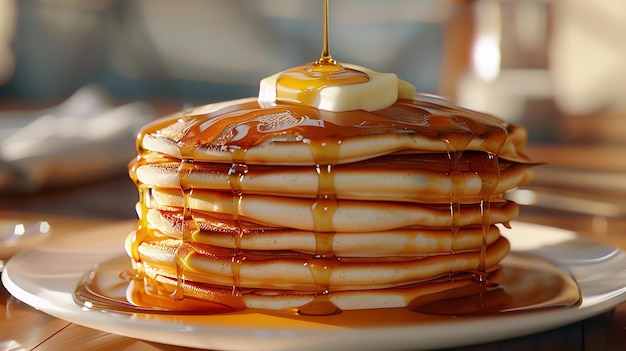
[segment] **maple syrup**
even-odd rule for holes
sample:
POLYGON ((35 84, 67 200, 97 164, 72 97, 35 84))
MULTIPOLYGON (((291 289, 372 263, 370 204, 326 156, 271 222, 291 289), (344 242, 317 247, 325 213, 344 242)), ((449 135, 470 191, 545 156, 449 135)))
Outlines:
MULTIPOLYGON (((575 306, 581 300, 575 281, 565 272, 546 261, 512 252, 504 262, 497 279, 486 268, 487 232, 493 224, 491 220, 491 205, 500 177, 499 153, 506 143, 510 126, 483 115, 469 115, 448 107, 424 101, 399 100, 391 107, 375 111, 322 112, 314 107, 321 89, 329 86, 367 83, 370 78, 366 73, 345 67, 334 60, 330 54, 328 39, 328 0, 324 4, 324 31, 322 52, 318 61, 282 72, 276 79, 276 104, 262 109, 258 102, 243 102, 202 114, 186 112, 182 115, 164 119, 145 127, 137 137, 138 158, 129 168, 129 172, 139 191, 141 211, 136 233, 131 243, 130 256, 108 262, 96 268, 83 279, 75 291, 75 299, 81 306, 123 312, 216 314, 245 310, 243 290, 240 283, 240 270, 247 257, 240 245, 245 232, 240 220, 241 207, 246 197, 242 187, 248 176, 247 151, 278 135, 289 141, 306 145, 312 157, 318 183, 315 200, 310 209, 314 224, 315 250, 306 263, 315 284, 313 301, 295 311, 281 311, 304 317, 326 318, 340 314, 356 315, 354 311, 342 311, 329 300, 331 273, 342 265, 341 258, 336 256, 332 247, 335 230, 333 218, 338 206, 334 177, 342 142, 351 138, 387 134, 403 135, 414 134, 446 145, 446 160, 436 167, 443 167, 452 184, 447 205, 450 219, 451 255, 454 260, 454 243, 464 218, 462 196, 466 182, 464 174, 466 167, 464 154, 470 151, 470 144, 478 139, 487 157, 471 157, 471 169, 482 178, 482 187, 479 195, 482 235, 480 262, 475 272, 469 272, 472 284, 469 288, 455 292, 459 297, 434 295, 414 300, 407 309, 415 312, 407 320, 416 321, 426 315, 457 315, 520 311, 547 308, 575 306), (225 293, 221 286, 207 301, 186 295, 184 286, 193 286, 194 282, 187 282, 185 269, 187 258, 194 253, 194 238, 200 230, 190 203, 194 193, 193 181, 189 181, 198 147, 229 152, 232 156, 227 178, 232 198, 232 217, 236 230, 231 262, 232 290, 225 293), (176 278, 166 281, 146 278, 138 250, 142 241, 159 236, 149 226, 146 219, 151 200, 150 187, 140 182, 136 175, 137 168, 155 155, 142 146, 143 137, 158 133, 173 123, 180 123, 182 135, 175 144, 180 157, 177 175, 183 200, 182 211, 181 240, 175 254, 176 278), (274 129, 266 129, 257 119, 261 116, 273 116, 274 129)), ((445 279, 460 279, 457 272, 451 272, 445 279)))
POLYGON ((211 314, 232 312, 245 308, 234 298, 211 302, 188 298, 172 298, 170 290, 167 286, 153 282, 147 284, 138 272, 130 266, 130 262, 128 256, 121 256, 96 266, 81 280, 74 292, 74 298, 77 303, 85 308, 130 313, 148 313, 187 314, 211 314))
MULTIPOLYGON (((438 296, 416 299, 407 309, 375 309, 360 311, 342 311, 349 325, 362 323, 367 320, 376 321, 382 313, 386 315, 397 313, 392 310, 407 310, 415 312, 411 314, 397 312, 403 316, 401 321, 409 323, 428 320, 427 315, 454 316, 475 315, 487 315, 507 313, 520 313, 542 309, 577 307, 581 301, 579 288, 574 278, 560 267, 547 260, 528 254, 513 252, 503 261, 498 286, 487 288, 475 286, 481 292, 454 298, 442 299, 438 296), (359 319, 351 320, 350 315, 358 315, 359 319)), ((238 297, 225 295, 213 295, 214 301, 209 301, 187 298, 180 300, 172 299, 166 294, 159 293, 158 287, 147 285, 131 266, 128 256, 120 256, 95 267, 84 277, 75 290, 74 299, 81 306, 91 309, 130 313, 193 314, 207 315, 243 311, 247 310, 238 297)), ((309 304, 314 313, 306 313, 308 309, 276 311, 265 310, 261 311, 249 309, 251 313, 256 312, 286 316, 303 316, 314 315, 316 321, 323 322, 323 318, 336 314, 339 311, 324 303, 328 295, 323 295, 317 302, 309 304)))
POLYGON ((278 76, 276 87, 276 96, 278 101, 290 101, 310 105, 314 105, 321 89, 329 86, 336 85, 360 83, 368 82, 369 78, 366 73, 354 69, 346 68, 333 59, 330 53, 329 36, 329 19, 328 0, 324 0, 324 16, 322 52, 318 60, 310 64, 290 69, 283 72, 278 76))

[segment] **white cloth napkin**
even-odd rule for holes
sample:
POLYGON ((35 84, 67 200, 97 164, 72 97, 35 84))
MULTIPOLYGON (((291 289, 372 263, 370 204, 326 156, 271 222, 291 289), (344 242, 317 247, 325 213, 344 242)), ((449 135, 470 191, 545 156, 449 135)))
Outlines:
POLYGON ((0 112, 0 192, 32 192, 47 186, 55 186, 82 183, 124 173, 129 162, 136 153, 134 145, 138 129, 154 118, 154 111, 147 103, 136 102, 120 106, 112 105, 105 89, 97 85, 88 85, 80 89, 60 105, 45 110, 24 112, 0 112))

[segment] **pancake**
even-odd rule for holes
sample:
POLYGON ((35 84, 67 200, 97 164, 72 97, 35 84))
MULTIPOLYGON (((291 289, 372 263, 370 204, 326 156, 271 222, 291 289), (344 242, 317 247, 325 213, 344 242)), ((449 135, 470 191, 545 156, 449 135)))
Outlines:
MULTIPOLYGON (((449 203, 453 182, 449 175, 448 156, 444 153, 439 154, 391 155, 354 163, 338 165, 334 168, 335 197, 338 199, 442 203, 449 203)), ((316 198, 319 185, 319 175, 314 167, 248 165, 244 181, 240 182, 241 191, 246 194, 268 194, 292 197, 305 197, 316 198), (285 184, 298 184, 287 188, 285 184)), ((162 159, 150 160, 136 166, 137 179, 142 183, 161 188, 179 189, 180 181, 178 172, 180 164, 178 159, 162 159)), ((460 202, 479 202, 484 183, 478 170, 488 161, 485 153, 464 152, 459 161, 464 186, 456 193, 460 202)), ((188 183, 196 189, 206 189, 222 191, 231 191, 229 176, 231 164, 215 163, 194 163, 188 174, 188 183)), ((498 194, 527 182, 532 175, 532 165, 525 163, 517 163, 504 160, 499 163, 499 180, 493 192, 498 194)))
POLYGON ((247 164, 297 165, 334 164, 348 163, 399 152, 418 152, 485 151, 513 161, 529 162, 521 152, 527 140, 526 130, 514 124, 509 124, 494 117, 446 105, 441 99, 437 104, 424 97, 416 97, 412 100, 400 100, 390 109, 370 112, 361 110, 338 113, 299 105, 286 105, 264 108, 254 99, 238 100, 206 106, 177 113, 146 128, 147 133, 141 139, 141 148, 180 159, 191 158, 196 161, 230 163, 239 161, 233 149, 245 149, 245 160, 247 164), (329 148, 321 146, 319 152, 310 150, 317 145, 301 141, 320 139, 320 131, 329 148), (190 130, 194 133, 194 147, 184 147, 190 130), (342 142, 331 152, 327 152, 338 139, 342 142), (193 116, 204 116, 201 122, 193 116))
MULTIPOLYGON (((177 277, 176 256, 181 255, 185 256, 184 267, 186 280, 207 284, 232 286, 232 266, 237 265, 240 281, 239 288, 264 288, 309 291, 316 291, 316 283, 307 265, 315 258, 311 255, 292 252, 242 251, 246 259, 240 262, 233 262, 232 250, 195 243, 183 246, 182 252, 178 241, 169 239, 142 242, 139 248, 139 257, 153 269, 158 269, 163 276, 177 277)), ((420 256, 404 256, 375 260, 354 258, 350 259, 343 259, 331 273, 325 287, 329 292, 343 290, 367 290, 412 284, 455 273, 478 270, 481 258, 481 251, 464 251, 452 253, 420 256)), ((486 265, 492 267, 508 253, 509 243, 503 236, 487 247, 486 265)))
MULTIPOLYGON (((338 200, 332 202, 333 210, 320 214, 310 209, 320 202, 316 199, 298 198, 291 198, 263 195, 247 195, 237 199, 235 204, 231 193, 201 190, 195 191, 186 199, 179 190, 161 189, 153 189, 154 206, 162 209, 181 208, 186 204, 190 210, 235 215, 239 218, 272 227, 286 227, 298 229, 332 232, 350 232, 367 230, 376 231, 415 226, 440 227, 449 227, 453 225, 462 226, 482 224, 484 206, 479 203, 460 205, 457 216, 450 216, 450 204, 421 204, 417 203, 338 200), (318 216, 324 216, 324 220, 319 220, 318 216)), ((507 223, 517 215, 518 207, 514 202, 505 200, 493 200, 490 206, 490 216, 492 221, 499 223, 507 223)))
MULTIPOLYGON (((453 237, 450 228, 431 228, 421 227, 398 229, 384 231, 338 232, 330 234, 329 244, 334 254, 341 257, 366 257, 411 256, 442 254, 479 249, 483 243, 489 246, 500 237, 500 229, 494 225, 484 231, 482 226, 469 226, 456 229, 453 237)), ((316 237, 319 233, 288 228, 272 228, 248 222, 241 222, 236 223, 231 220, 220 218, 215 218, 213 213, 196 213, 194 216, 199 230, 193 233, 192 242, 231 249, 237 245, 243 250, 291 251, 314 254, 316 250, 316 237)), ((148 224, 166 237, 182 240, 183 227, 185 223, 179 211, 161 211, 150 209, 147 215, 148 224)))
MULTIPOLYGON (((293 309, 309 314, 327 314, 350 309, 410 307, 427 301, 483 292, 498 284, 501 274, 500 261, 509 253, 509 244, 502 231, 518 214, 517 204, 504 198, 505 192, 530 180, 533 165, 522 152, 527 138, 525 129, 492 116, 456 107, 445 101, 407 91, 407 84, 385 74, 383 83, 396 82, 397 93, 372 105, 362 97, 344 104, 342 99, 369 90, 367 84, 380 78, 375 71, 331 66, 346 77, 356 77, 367 85, 334 83, 330 86, 351 92, 347 95, 318 91, 317 100, 303 84, 302 101, 278 94, 286 90, 278 75, 268 80, 276 86, 261 86, 259 98, 237 100, 198 107, 168 116, 142 128, 137 139, 137 157, 128 167, 139 192, 137 229, 126 240, 126 250, 148 293, 223 303, 234 308, 293 309), (335 106, 343 106, 335 110, 319 106, 335 106)), ((285 76, 302 77, 299 67, 285 76)), ((141 298, 141 286, 130 295, 141 298)))
MULTIPOLYGON (((464 274, 454 275, 432 280, 428 282, 395 288, 376 289, 353 291, 355 290, 336 291, 326 294, 331 304, 343 310, 394 308, 402 308, 414 305, 418 306, 437 301, 481 293, 485 290, 477 285, 464 274)), ((148 267, 146 272, 163 290, 164 295, 173 294, 176 289, 180 288, 184 290, 184 294, 190 298, 201 300, 206 300, 207 296, 211 296, 211 301, 231 306, 242 304, 242 308, 274 310, 287 310, 292 309, 296 306, 301 306, 301 314, 303 309, 314 304, 317 297, 315 293, 284 290, 260 289, 244 289, 234 297, 232 290, 223 287, 198 284, 192 281, 184 281, 180 283, 176 278, 163 275, 157 270, 153 270, 148 267)), ((502 272, 501 268, 487 273, 491 282, 501 280, 502 272)), ((140 295, 133 298, 141 299, 140 295)))

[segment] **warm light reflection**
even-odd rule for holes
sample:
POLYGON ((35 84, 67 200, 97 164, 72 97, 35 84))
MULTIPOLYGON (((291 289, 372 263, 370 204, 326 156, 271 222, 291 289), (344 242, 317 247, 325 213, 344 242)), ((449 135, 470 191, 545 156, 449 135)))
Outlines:
POLYGON ((50 226, 48 222, 44 221, 43 221, 39 223, 39 231, 42 233, 48 233, 50 230, 50 226))
POLYGON ((26 233, 25 227, 23 223, 18 223, 20 224, 16 224, 14 227, 13 233, 16 235, 22 235, 26 233))
POLYGON ((500 51, 501 29, 501 24, 500 3, 495 0, 481 0, 476 2, 475 7, 476 24, 472 52, 472 63, 474 71, 479 78, 485 81, 494 81, 498 76, 500 69, 501 52, 500 51))
POLYGON ((15 340, 10 339, 12 340, 0 341, 0 349, 3 350, 14 350, 18 351, 22 350, 26 350, 27 349, 20 344, 20 343, 15 340))
POLYGON ((39 233, 44 234, 49 232, 51 228, 47 221, 43 221, 39 222, 30 224, 18 223, 13 226, 13 235, 18 236, 24 236, 28 232, 32 232, 33 229, 36 229, 35 233, 39 233), (27 228, 27 224, 28 225, 30 229, 27 228))
POLYGON ((482 79, 486 81, 492 81, 496 79, 500 70, 500 58, 499 39, 492 36, 483 36, 485 37, 478 38, 474 44, 473 53, 473 64, 476 74, 482 79))
POLYGON ((507 195, 510 200, 514 201, 520 205, 534 205, 537 201, 537 197, 535 192, 531 190, 525 189, 518 189, 513 192, 511 192, 507 195))

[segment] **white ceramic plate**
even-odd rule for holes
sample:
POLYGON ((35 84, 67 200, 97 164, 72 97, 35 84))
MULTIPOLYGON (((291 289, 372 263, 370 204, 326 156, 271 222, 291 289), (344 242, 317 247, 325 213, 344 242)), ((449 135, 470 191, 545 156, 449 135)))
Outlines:
POLYGON ((205 316, 194 316, 116 313, 94 310, 84 310, 73 302, 72 293, 78 282, 91 266, 120 255, 123 251, 123 239, 132 229, 132 222, 93 229, 87 232, 70 235, 55 234, 46 246, 24 251, 13 257, 6 265, 2 280, 9 292, 22 301, 53 316, 99 330, 151 341, 199 348, 223 350, 346 349, 425 349, 451 347, 487 342, 529 334, 572 323, 606 311, 626 300, 626 254, 614 248, 577 237, 575 233, 555 228, 519 222, 514 222, 512 230, 505 232, 515 251, 527 251, 559 262, 572 272, 580 285, 583 301, 579 307, 475 317, 435 318, 426 322, 403 323, 394 317, 397 312, 388 311, 372 316, 372 311, 364 311, 362 317, 371 320, 360 327, 342 325, 341 317, 303 320, 294 317, 250 312, 205 316), (450 338, 453 329, 455 338, 450 338))

